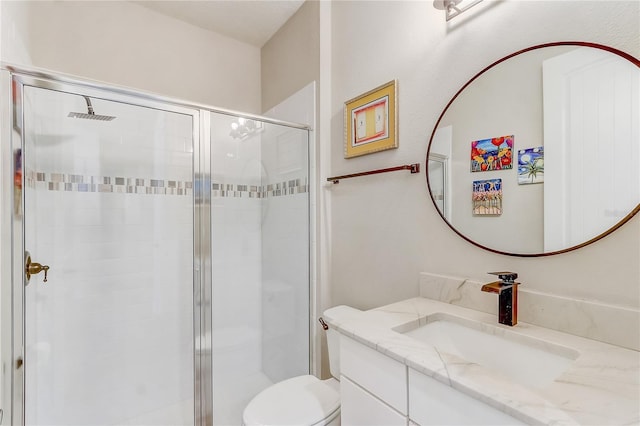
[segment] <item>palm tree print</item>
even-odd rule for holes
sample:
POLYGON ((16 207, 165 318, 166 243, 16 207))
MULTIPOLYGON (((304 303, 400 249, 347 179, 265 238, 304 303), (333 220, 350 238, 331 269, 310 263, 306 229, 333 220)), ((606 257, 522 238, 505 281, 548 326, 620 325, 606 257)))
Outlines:
POLYGON ((544 164, 543 147, 536 148, 530 148, 519 151, 518 166, 518 184, 530 184, 543 182, 544 164))

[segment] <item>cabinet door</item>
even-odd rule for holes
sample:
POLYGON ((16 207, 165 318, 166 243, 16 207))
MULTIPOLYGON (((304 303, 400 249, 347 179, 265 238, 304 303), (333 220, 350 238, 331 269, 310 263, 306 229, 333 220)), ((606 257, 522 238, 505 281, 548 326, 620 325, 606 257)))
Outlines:
POLYGON ((352 339, 342 335, 340 342, 340 352, 341 374, 345 376, 401 413, 407 415, 407 366, 383 354, 352 339))
POLYGON ((398 412, 368 392, 345 377, 341 375, 341 426, 407 426, 407 417, 398 412))

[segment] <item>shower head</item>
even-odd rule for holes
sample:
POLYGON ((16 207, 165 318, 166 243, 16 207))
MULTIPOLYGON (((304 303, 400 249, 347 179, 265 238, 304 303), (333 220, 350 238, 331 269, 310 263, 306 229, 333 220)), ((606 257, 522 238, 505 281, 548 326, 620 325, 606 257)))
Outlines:
POLYGON ((89 97, 83 96, 86 100, 88 112, 86 113, 70 112, 67 117, 78 118, 95 120, 106 121, 110 121, 116 118, 115 116, 101 115, 97 115, 94 111, 89 97))

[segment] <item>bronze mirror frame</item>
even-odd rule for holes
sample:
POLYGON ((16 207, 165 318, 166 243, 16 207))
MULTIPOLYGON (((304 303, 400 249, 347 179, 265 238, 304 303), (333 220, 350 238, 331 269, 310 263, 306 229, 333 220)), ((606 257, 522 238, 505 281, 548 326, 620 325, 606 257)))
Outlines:
POLYGON ((640 203, 618 222, 602 233, 584 242, 564 249, 547 252, 535 253, 514 253, 500 250, 486 246, 473 240, 454 227, 446 218, 444 214, 438 206, 432 190, 429 179, 429 158, 434 136, 444 116, 452 104, 464 90, 483 74, 492 68, 514 57, 531 51, 548 47, 565 46, 590 47, 603 50, 619 56, 629 61, 640 69, 640 60, 624 52, 609 46, 589 42, 571 41, 562 41, 535 45, 512 53, 496 61, 484 68, 476 74, 460 88, 446 105, 435 124, 429 140, 425 164, 425 174, 427 182, 427 189, 434 207, 442 219, 455 233, 468 242, 476 246, 488 251, 499 254, 518 257, 538 257, 549 256, 573 251, 593 243, 607 236, 615 231, 626 223, 640 211, 640 203))

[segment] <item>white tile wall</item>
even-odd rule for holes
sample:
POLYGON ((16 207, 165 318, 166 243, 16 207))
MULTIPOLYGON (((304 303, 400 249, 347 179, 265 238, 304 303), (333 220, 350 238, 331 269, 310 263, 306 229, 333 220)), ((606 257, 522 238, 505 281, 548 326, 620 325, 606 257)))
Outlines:
POLYGON ((288 129, 266 123, 264 131, 242 140, 229 137, 233 117, 212 115, 212 182, 223 186, 214 186, 212 197, 213 328, 214 408, 214 423, 239 422, 245 405, 252 397, 271 383, 296 375, 308 373, 309 355, 308 343, 309 273, 307 158, 306 131, 288 129), (291 193, 267 190, 269 186, 299 179, 300 185, 291 193), (256 185, 257 191, 237 191, 238 185, 256 185))
MULTIPOLYGON (((309 195, 308 191, 299 194, 266 198, 262 201, 263 219, 262 249, 263 253, 262 264, 263 287, 262 292, 262 364, 264 373, 275 382, 309 372, 309 310, 310 304, 309 195)), ((269 180, 266 184, 296 179, 307 181, 308 171, 308 155, 307 132, 295 129, 269 127, 263 136, 263 160, 269 180)))
MULTIPOLYGON (((222 196, 219 191, 212 191, 212 326, 214 386, 214 424, 240 424, 243 409, 255 393, 271 383, 261 374, 260 301, 261 277, 261 226, 262 220, 259 200, 246 197, 222 196)), ((230 138, 229 134, 233 117, 223 115, 211 114, 212 183, 227 185, 260 185, 263 172, 260 161, 261 149, 259 136, 243 140, 230 138)))

